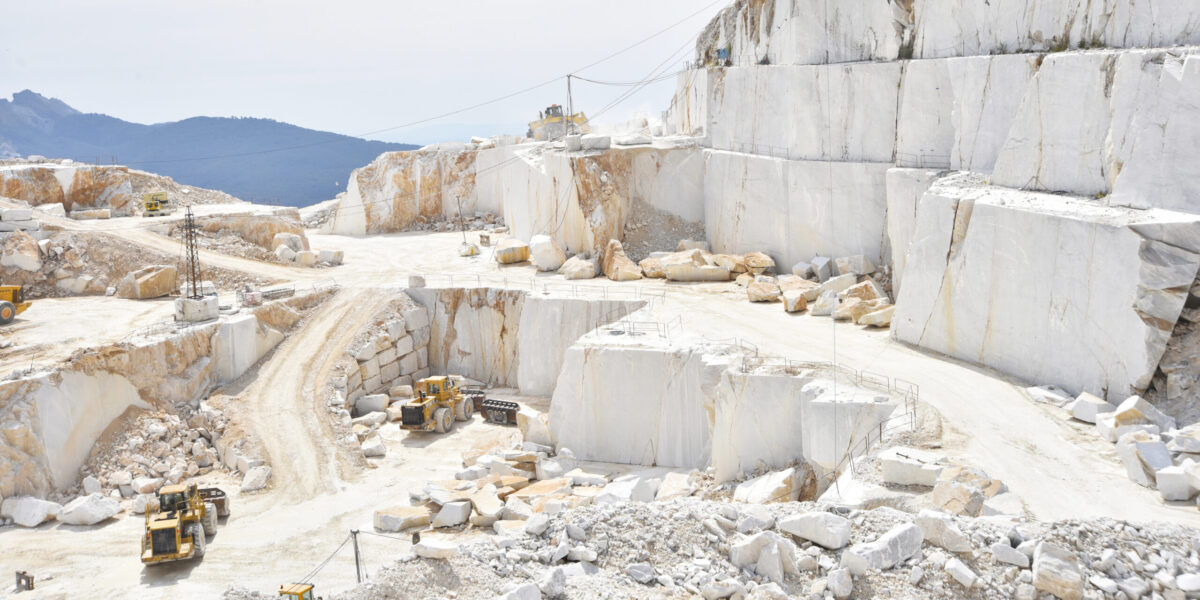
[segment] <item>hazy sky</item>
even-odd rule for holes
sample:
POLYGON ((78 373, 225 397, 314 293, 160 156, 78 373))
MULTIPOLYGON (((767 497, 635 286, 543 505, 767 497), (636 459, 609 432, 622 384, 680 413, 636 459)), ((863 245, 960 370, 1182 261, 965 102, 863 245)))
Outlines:
MULTIPOLYGON (((6 2, 0 13, 0 97, 26 88, 60 99, 82 111, 104 113, 135 122, 154 123, 200 115, 267 117, 316 129, 356 135, 409 122, 494 98, 563 75, 653 34, 702 9, 701 14, 629 52, 579 74, 602 81, 637 81, 685 45, 672 72, 694 56, 694 37, 729 0, 605 0, 598 1, 484 0, 369 1, 249 0, 39 0, 35 2, 6 2)), ((453 135, 457 124, 472 124, 486 134, 502 123, 509 130, 521 129, 544 105, 566 102, 566 83, 557 83, 494 105, 438 122, 438 129, 415 128, 370 136, 380 140, 426 142, 453 135)), ((649 86, 601 118, 622 121, 640 112, 657 114, 667 107, 675 83, 671 80, 649 86)), ((593 114, 627 89, 576 83, 576 108, 593 114)))

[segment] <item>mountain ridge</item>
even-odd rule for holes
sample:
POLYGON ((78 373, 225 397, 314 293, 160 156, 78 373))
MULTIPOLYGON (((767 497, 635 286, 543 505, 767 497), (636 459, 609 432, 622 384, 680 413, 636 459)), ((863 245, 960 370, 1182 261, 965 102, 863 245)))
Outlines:
POLYGON ((344 189, 351 170, 367 164, 384 152, 417 149, 416 145, 374 141, 305 128, 270 119, 250 117, 193 117, 177 121, 152 124, 134 123, 100 113, 84 113, 55 98, 49 98, 28 89, 13 94, 12 100, 0 99, 0 158, 37 155, 95 163, 114 163, 168 176, 183 184, 220 190, 248 201, 277 203, 290 206, 304 206, 333 198, 344 189))

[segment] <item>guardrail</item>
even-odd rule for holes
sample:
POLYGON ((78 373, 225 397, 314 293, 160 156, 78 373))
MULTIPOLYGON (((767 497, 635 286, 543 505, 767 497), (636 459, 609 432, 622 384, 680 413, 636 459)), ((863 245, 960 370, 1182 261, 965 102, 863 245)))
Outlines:
POLYGON ((501 275, 475 274, 434 274, 424 276, 427 285, 446 287, 499 287, 507 289, 515 289, 545 294, 555 293, 576 298, 611 300, 645 300, 652 304, 665 300, 666 289, 649 289, 644 286, 611 286, 564 283, 560 281, 541 282, 535 277, 512 277, 501 275))

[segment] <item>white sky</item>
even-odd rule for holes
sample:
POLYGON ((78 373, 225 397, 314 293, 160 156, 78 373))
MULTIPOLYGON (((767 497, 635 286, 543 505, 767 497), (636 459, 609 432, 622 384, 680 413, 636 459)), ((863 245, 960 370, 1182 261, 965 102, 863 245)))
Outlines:
MULTIPOLYGON (((703 8, 703 12, 642 46, 581 74, 598 80, 639 81, 684 44, 679 61, 693 58, 695 36, 729 0, 629 0, 428 0, 424 1, 306 0, 38 0, 34 2, 6 2, 0 13, 0 97, 28 88, 61 99, 81 111, 104 113, 135 122, 154 123, 199 116, 247 116, 271 118, 311 128, 355 135, 405 123, 500 96, 567 73, 647 37, 703 8)), ((431 142, 472 124, 488 135, 500 124, 515 134, 547 104, 565 102, 565 84, 558 84, 440 122, 438 128, 408 129, 370 137, 395 141, 431 142)), ((639 112, 657 114, 666 109, 675 84, 671 80, 649 86, 606 115, 602 121, 624 121, 639 112)), ((627 89, 576 83, 576 108, 592 114, 627 89)))

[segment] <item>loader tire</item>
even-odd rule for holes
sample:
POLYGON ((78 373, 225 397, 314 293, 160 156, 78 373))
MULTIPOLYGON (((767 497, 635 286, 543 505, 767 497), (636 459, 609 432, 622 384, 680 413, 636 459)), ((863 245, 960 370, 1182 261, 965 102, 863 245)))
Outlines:
POLYGON ((15 305, 13 303, 6 301, 2 301, 0 304, 0 324, 9 324, 14 320, 17 313, 15 305))
POLYGON ((194 556, 197 558, 201 558, 204 556, 206 548, 206 541, 202 525, 198 523, 191 525, 191 534, 193 542, 194 552, 194 556))
POLYGON ((465 398, 455 405, 455 418, 459 421, 469 421, 473 416, 474 409, 473 400, 470 398, 465 398))
POLYGON ((205 503, 205 516, 202 520, 203 529, 206 536, 211 537, 216 534, 217 526, 217 511, 215 504, 211 503, 205 503))
POLYGON ((435 423, 435 431, 438 433, 446 433, 452 427, 453 417, 451 409, 444 407, 436 409, 433 416, 435 423))

